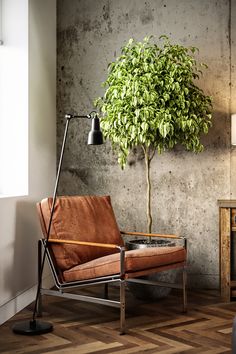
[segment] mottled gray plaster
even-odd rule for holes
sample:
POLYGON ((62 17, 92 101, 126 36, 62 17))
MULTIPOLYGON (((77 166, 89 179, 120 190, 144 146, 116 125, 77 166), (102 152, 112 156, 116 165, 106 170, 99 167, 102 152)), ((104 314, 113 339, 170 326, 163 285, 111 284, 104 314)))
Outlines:
MULTIPOLYGON (((157 37, 162 34, 168 34, 174 41, 191 46, 196 46, 200 49, 199 60, 207 63, 210 67, 199 84, 207 94, 212 95, 214 100, 213 126, 209 134, 203 138, 206 149, 202 154, 196 155, 186 152, 181 148, 154 157, 151 170, 153 194, 152 198, 153 214, 153 231, 158 232, 176 233, 187 237, 189 244, 189 279, 192 286, 214 287, 218 285, 219 244, 218 239, 218 213, 217 200, 230 198, 230 176, 232 162, 230 144, 230 122, 229 118, 230 102, 230 56, 229 33, 229 1, 197 0, 128 0, 58 0, 58 152, 60 148, 64 129, 64 112, 88 113, 93 107, 93 100, 104 92, 100 85, 106 76, 108 63, 118 54, 121 46, 131 37, 141 40, 147 35, 153 34, 157 37)), ((110 194, 119 225, 122 229, 142 231, 146 229, 145 211, 146 205, 145 167, 142 155, 138 152, 131 156, 130 163, 122 172, 109 143, 98 147, 87 146, 86 141, 90 122, 85 120, 71 123, 66 149, 60 186, 60 194, 110 194)))

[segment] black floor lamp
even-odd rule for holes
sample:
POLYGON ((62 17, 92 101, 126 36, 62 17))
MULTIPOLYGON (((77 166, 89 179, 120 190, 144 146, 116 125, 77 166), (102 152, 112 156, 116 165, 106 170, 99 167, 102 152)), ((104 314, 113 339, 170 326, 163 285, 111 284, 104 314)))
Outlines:
POLYGON ((77 115, 67 114, 65 115, 66 123, 63 140, 57 173, 53 196, 53 200, 47 233, 42 260, 41 267, 39 271, 39 277, 35 302, 33 314, 31 320, 27 321, 20 322, 13 325, 12 329, 14 333, 26 335, 36 335, 51 332, 53 328, 52 324, 47 322, 36 320, 36 316, 41 285, 42 283, 42 277, 46 256, 46 250, 48 245, 48 241, 50 233, 54 210, 57 194, 58 184, 60 176, 61 168, 69 125, 71 119, 92 119, 92 126, 88 136, 88 145, 99 145, 103 143, 103 138, 102 133, 100 129, 100 122, 96 112, 92 111, 89 115, 77 115))

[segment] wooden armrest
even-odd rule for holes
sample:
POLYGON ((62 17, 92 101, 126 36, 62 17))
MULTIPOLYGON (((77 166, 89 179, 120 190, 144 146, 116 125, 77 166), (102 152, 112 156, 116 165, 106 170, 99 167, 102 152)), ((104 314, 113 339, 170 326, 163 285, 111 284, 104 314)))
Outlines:
POLYGON ((133 236, 137 236, 154 237, 167 238, 171 238, 184 239, 184 237, 179 236, 172 234, 161 234, 149 233, 137 232, 121 231, 120 230, 121 234, 133 236))
POLYGON ((108 248, 112 248, 121 249, 121 246, 113 244, 108 244, 98 243, 82 241, 71 240, 53 239, 48 239, 48 242, 51 243, 62 243, 78 245, 90 246, 99 247, 108 248))

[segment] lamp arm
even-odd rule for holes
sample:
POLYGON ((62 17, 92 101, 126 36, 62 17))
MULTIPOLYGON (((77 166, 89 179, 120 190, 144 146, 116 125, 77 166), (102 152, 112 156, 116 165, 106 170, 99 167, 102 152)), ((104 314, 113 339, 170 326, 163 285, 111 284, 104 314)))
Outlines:
POLYGON ((93 111, 91 112, 87 115, 80 115, 66 114, 65 117, 67 120, 73 119, 71 118, 75 118, 79 119, 77 118, 86 119, 91 119, 99 115, 97 113, 96 111, 93 111))
POLYGON ((66 120, 66 124, 64 134, 59 161, 58 166, 55 184, 52 204, 49 222, 44 247, 44 251, 42 259, 42 261, 39 273, 39 277, 36 296, 33 315, 33 322, 35 322, 36 312, 37 312, 38 302, 42 280, 42 275, 44 267, 46 256, 46 249, 48 245, 48 241, 50 233, 52 222, 55 206, 56 199, 57 195, 58 185, 60 177, 61 169, 64 153, 68 130, 70 121, 75 118, 78 119, 90 119, 98 115, 95 111, 93 111, 87 115, 80 115, 66 114, 65 116, 66 120))
MULTIPOLYGON (((42 276, 46 257, 49 238, 52 222, 56 200, 58 186, 63 158, 67 136, 70 120, 73 118, 79 118, 83 119, 84 118, 89 119, 98 118, 96 112, 92 111, 89 115, 80 115, 66 114, 65 116, 66 120, 66 124, 64 134, 58 166, 57 171, 55 184, 53 196, 52 204, 49 221, 44 244, 44 251, 42 256, 38 273, 38 282, 33 314, 32 316, 32 320, 25 322, 20 323, 16 323, 12 328, 13 332, 19 334, 41 334, 50 332, 53 328, 50 323, 40 321, 36 321, 36 314, 38 306, 40 292, 42 281, 42 276)), ((99 136, 100 139, 98 140, 97 145, 102 143, 102 138, 99 136)), ((87 144, 96 144, 91 142, 87 144)))
MULTIPOLYGON (((46 237, 41 265, 39 273, 39 277, 36 296, 33 315, 32 321, 35 322, 35 319, 37 310, 40 291, 41 286, 42 282, 42 275, 44 267, 46 256, 46 249, 48 245, 48 241, 50 233, 52 222, 54 212, 57 193, 59 180, 61 171, 61 167, 63 159, 65 147, 67 136, 69 125, 71 118, 75 117, 71 115, 67 115, 64 117, 68 120, 66 120, 66 124, 64 134, 62 145, 59 162, 57 172, 54 190, 53 197, 52 206, 50 216, 46 237)), ((81 117, 85 117, 83 116, 78 116, 78 118, 81 117)))
POLYGON ((90 114, 88 115, 80 115, 66 114, 65 117, 67 120, 71 120, 73 118, 83 118, 86 119, 84 118, 90 119, 90 114))
POLYGON ((66 124, 64 134, 61 151, 58 167, 56 179, 53 196, 52 206, 51 211, 48 228, 46 236, 46 246, 44 247, 47 247, 47 245, 50 233, 52 221, 56 199, 57 192, 59 179, 60 178, 61 168, 65 147, 67 136, 70 120, 74 118, 81 119, 90 119, 95 115, 96 117, 97 113, 93 111, 87 115, 78 115, 66 114, 65 116, 66 120, 66 124))
POLYGON ((50 233, 52 221, 55 205, 57 193, 58 185, 61 171, 61 167, 63 159, 65 147, 67 136, 70 121, 71 120, 67 118, 64 134, 62 145, 59 162, 58 167, 55 184, 53 196, 52 206, 51 211, 48 228, 46 238, 46 242, 47 244, 50 233))

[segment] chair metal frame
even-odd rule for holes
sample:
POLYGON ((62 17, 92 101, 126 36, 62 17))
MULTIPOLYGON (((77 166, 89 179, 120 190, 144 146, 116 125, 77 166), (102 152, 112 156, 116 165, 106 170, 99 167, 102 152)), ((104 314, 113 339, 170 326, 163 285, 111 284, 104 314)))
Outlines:
MULTIPOLYGON (((50 238, 47 243, 45 239, 38 240, 38 270, 39 277, 41 276, 40 272, 42 265, 42 250, 44 249, 52 274, 57 290, 40 287, 39 298, 37 306, 37 311, 38 317, 42 315, 42 295, 48 295, 88 302, 100 304, 118 308, 120 309, 120 334, 125 334, 126 327, 125 320, 125 288, 126 282, 133 282, 143 284, 179 289, 182 289, 183 293, 183 312, 187 312, 187 297, 186 290, 187 276, 186 263, 181 262, 181 264, 176 263, 176 268, 182 268, 182 284, 177 284, 155 281, 151 281, 147 279, 131 278, 125 278, 125 247, 113 244, 109 244, 64 240, 54 239, 50 238), (52 251, 49 245, 53 243, 57 243, 76 244, 80 246, 98 247, 102 247, 114 249, 118 249, 120 254, 120 273, 118 274, 85 280, 81 280, 70 282, 62 282, 56 268, 52 251), (78 288, 82 288, 101 284, 105 285, 104 294, 104 298, 90 296, 67 292, 67 290, 78 288), (108 283, 119 283, 120 291, 120 297, 119 301, 111 300, 108 297, 108 283)), ((187 251, 187 242, 186 238, 174 235, 151 234, 143 233, 121 231, 121 234, 128 236, 160 237, 165 238, 180 239, 184 241, 184 247, 187 251)), ((171 264, 169 268, 172 269, 174 264, 171 264)))

